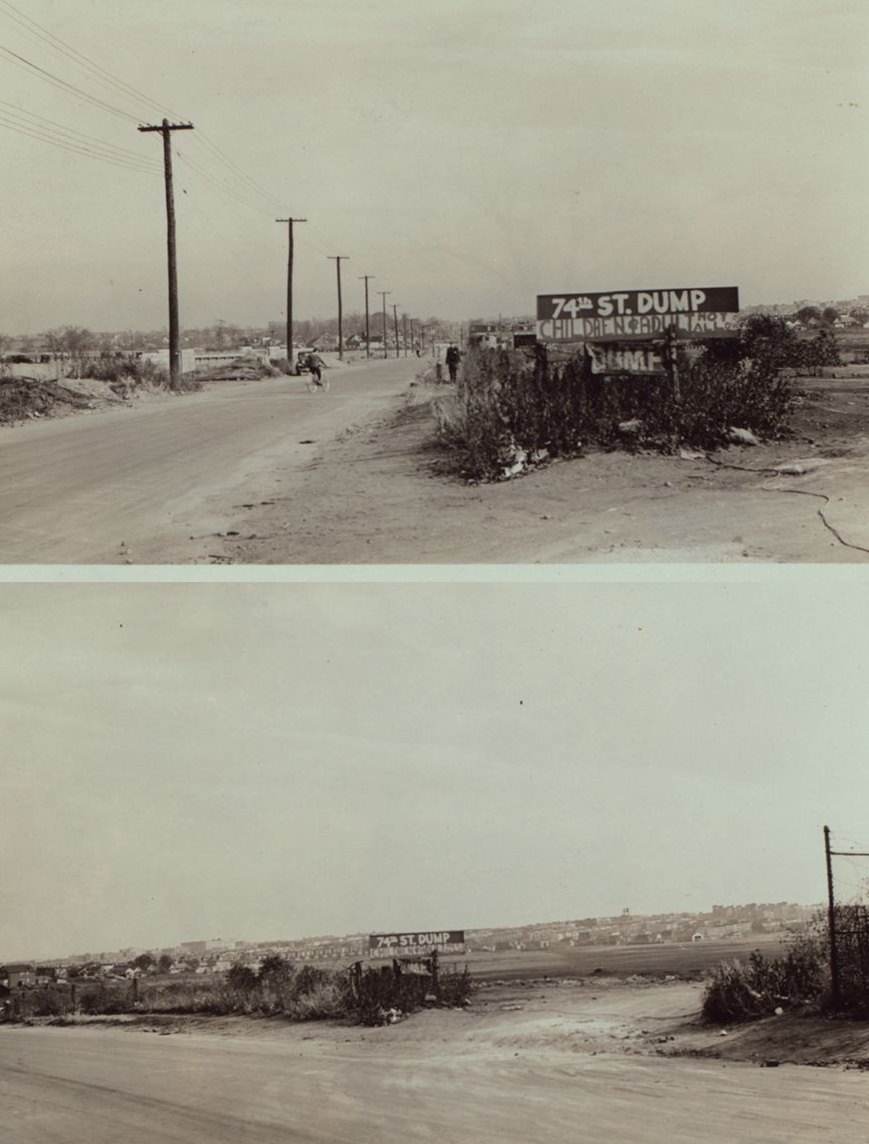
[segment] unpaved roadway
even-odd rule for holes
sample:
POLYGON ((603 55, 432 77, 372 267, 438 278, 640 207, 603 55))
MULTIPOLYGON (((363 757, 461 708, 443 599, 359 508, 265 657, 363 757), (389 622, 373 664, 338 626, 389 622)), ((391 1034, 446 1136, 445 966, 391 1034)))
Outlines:
POLYGON ((317 446, 391 406, 415 374, 415 358, 356 364, 328 371, 332 389, 325 395, 307 393, 303 379, 284 377, 248 383, 214 383, 207 391, 128 408, 21 425, 0 430, 0 563, 197 563, 221 556, 220 537, 249 496, 264 499, 263 488, 290 494, 317 446))
POLYGON ((857 1071, 783 1064, 773 1069, 753 1063, 656 1055, 672 1047, 669 1032, 696 1010, 697 986, 680 985, 610 990, 598 984, 557 989, 545 987, 475 1002, 470 1011, 427 1012, 394 1026, 369 1030, 330 1025, 287 1025, 248 1021, 242 1034, 218 1035, 199 1032, 162 1036, 135 1029, 0 1028, 0 1101, 4 1144, 231 1144, 306 1141, 341 1144, 563 1144, 567 1141, 665 1144, 864 1144, 869 1120, 869 1077, 857 1071))
POLYGON ((443 471, 445 456, 433 447, 436 404, 450 397, 450 387, 411 383, 427 363, 402 358, 332 369, 330 394, 308 394, 300 378, 214 384, 204 393, 0 430, 0 563, 235 564, 404 564, 697 562, 864 563, 869 559, 869 377, 806 378, 790 435, 780 441, 723 450, 711 458, 689 450, 678 456, 600 450, 500 483, 471 486, 443 471))

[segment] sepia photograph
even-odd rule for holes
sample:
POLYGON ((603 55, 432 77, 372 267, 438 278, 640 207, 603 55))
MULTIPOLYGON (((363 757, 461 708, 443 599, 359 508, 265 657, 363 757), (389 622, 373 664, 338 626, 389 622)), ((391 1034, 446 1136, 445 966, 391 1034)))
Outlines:
POLYGON ((0 292, 0 563, 8 565, 357 565, 657 563, 864 563, 869 555, 869 279, 865 215, 868 11, 858 0, 636 0, 517 3, 512 0, 182 0, 0 0, 0 125, 4 146, 4 253, 0 292))
POLYGON ((864 1144, 869 1113, 869 707, 869 592, 869 232, 866 227, 869 8, 856 0, 537 0, 0 0, 0 133, 4 146, 0 361, 0 1110, 2 1144, 634 1144, 864 1144))
POLYGON ((727 1144, 863 1144, 868 1110, 869 827, 865 813, 867 718, 866 594, 861 583, 812 584, 539 584, 7 584, 0 596, 4 730, 9 743, 0 811, 0 908, 2 912, 0 1063, 3 1138, 8 1144, 284 1141, 429 1141, 554 1144, 569 1139, 727 1144))

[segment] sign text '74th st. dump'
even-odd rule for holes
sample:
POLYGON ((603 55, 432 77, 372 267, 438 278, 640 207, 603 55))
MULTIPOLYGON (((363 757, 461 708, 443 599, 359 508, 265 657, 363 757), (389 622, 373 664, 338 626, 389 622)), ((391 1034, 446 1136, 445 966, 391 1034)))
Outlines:
POLYGON ((682 336, 700 338, 733 335, 739 307, 737 287, 695 287, 674 289, 550 295, 542 295, 537 298, 537 336, 542 341, 609 340, 630 341, 661 337, 674 326, 682 336))
POLYGON ((465 931, 431 931, 382 934, 370 934, 369 939, 369 950, 372 956, 394 957, 407 956, 430 956, 435 950, 439 953, 464 953, 465 931))
POLYGON ((558 295, 538 295, 537 300, 537 320, 569 318, 601 318, 642 316, 738 312, 738 287, 694 287, 674 289, 639 290, 604 293, 566 293, 558 295))

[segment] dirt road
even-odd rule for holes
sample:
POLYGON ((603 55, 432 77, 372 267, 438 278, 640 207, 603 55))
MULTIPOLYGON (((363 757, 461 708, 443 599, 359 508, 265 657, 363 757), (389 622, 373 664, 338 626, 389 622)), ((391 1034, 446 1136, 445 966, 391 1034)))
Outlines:
POLYGON ((238 506, 252 496, 266 500, 263 490, 290 492, 318 444, 391 406, 415 374, 414 358, 354 365, 330 371, 331 391, 326 395, 307 393, 303 379, 283 377, 251 383, 224 383, 207 391, 127 409, 81 415, 56 421, 32 422, 0 432, 0 563, 207 563, 220 548, 218 534, 230 527, 238 506))
POLYGON ((232 1144, 298 1141, 392 1144, 437 1140, 446 1144, 562 1144, 566 1141, 642 1141, 652 1144, 819 1144, 863 1144, 869 1107, 869 1080, 858 1072, 784 1065, 774 1070, 744 1063, 654 1056, 654 1043, 696 1003, 696 986, 634 989, 567 988, 510 1001, 496 996, 469 1011, 427 1012, 398 1025, 368 1031, 338 1026, 248 1023, 248 1036, 189 1034, 162 1036, 118 1029, 0 1029, 0 1094, 5 1144, 162 1144, 232 1144))

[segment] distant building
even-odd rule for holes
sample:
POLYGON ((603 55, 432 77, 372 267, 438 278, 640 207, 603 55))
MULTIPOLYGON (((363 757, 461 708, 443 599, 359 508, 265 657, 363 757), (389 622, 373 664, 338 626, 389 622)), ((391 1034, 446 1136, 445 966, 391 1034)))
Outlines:
POLYGON ((10 989, 35 986, 37 982, 36 966, 31 963, 8 963, 0 972, 0 980, 5 980, 10 989))

